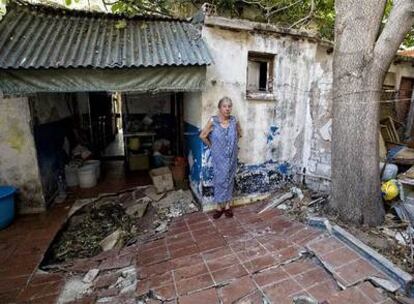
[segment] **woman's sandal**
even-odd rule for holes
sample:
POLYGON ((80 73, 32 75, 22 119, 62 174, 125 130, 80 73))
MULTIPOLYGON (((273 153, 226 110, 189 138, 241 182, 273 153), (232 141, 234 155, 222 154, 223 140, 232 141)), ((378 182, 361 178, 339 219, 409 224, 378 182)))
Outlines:
POLYGON ((219 219, 225 211, 222 209, 220 210, 216 210, 214 214, 213 213, 213 218, 215 219, 219 219))
POLYGON ((226 217, 230 218, 233 217, 233 212, 231 208, 227 209, 224 211, 226 217))

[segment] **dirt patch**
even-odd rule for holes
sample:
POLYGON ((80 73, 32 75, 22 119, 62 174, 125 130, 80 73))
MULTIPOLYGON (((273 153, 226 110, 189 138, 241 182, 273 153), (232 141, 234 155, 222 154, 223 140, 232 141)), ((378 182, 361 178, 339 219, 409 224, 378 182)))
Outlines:
POLYGON ((151 195, 150 187, 140 187, 114 194, 102 195, 96 199, 82 200, 75 202, 71 215, 65 226, 60 232, 49 249, 43 266, 65 263, 75 259, 88 258, 95 256, 104 251, 127 246, 149 240, 166 231, 171 220, 175 217, 194 212, 198 210, 191 192, 181 190, 168 192, 161 195, 151 195))

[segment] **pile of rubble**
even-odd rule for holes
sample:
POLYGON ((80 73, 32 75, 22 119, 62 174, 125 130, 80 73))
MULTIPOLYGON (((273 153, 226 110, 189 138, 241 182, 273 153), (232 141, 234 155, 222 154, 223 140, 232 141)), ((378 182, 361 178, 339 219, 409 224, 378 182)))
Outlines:
POLYGON ((52 245, 49 251, 46 268, 52 269, 54 265, 68 262, 74 259, 83 258, 89 258, 95 256, 101 252, 147 241, 166 231, 172 218, 197 211, 191 192, 181 190, 158 194, 152 186, 129 189, 115 194, 104 194, 95 199, 87 199, 76 201, 69 213, 69 220, 52 245))

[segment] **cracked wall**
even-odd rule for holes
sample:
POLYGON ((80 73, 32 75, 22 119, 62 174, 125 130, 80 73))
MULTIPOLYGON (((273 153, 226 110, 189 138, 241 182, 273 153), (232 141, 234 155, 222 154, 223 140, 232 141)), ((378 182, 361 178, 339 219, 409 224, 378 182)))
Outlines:
POLYGON ((25 97, 17 98, 0 98, 0 152, 0 184, 5 185, 11 185, 19 189, 16 199, 18 212, 27 213, 44 211, 46 207, 43 195, 38 166, 36 150, 31 125, 31 116, 28 99, 25 97))
MULTIPOLYGON (((331 64, 331 55, 327 53, 328 48, 319 46, 318 43, 296 37, 278 35, 268 32, 237 31, 216 27, 204 26, 203 36, 214 59, 214 64, 207 68, 206 88, 202 95, 202 113, 201 121, 204 126, 209 118, 217 113, 217 101, 225 95, 233 99, 233 113, 240 121, 243 131, 243 136, 240 141, 239 168, 236 180, 236 189, 239 195, 266 192, 278 187, 298 172, 306 171, 329 177, 330 171, 326 166, 330 165, 330 145, 320 136, 319 131, 330 118, 330 94, 332 73, 331 64), (246 97, 248 52, 268 53, 275 54, 273 88, 274 100, 251 100, 246 97)), ((204 147, 202 161, 202 182, 204 201, 211 202, 212 186, 212 174, 209 150, 204 147)), ((320 188, 319 181, 314 182, 310 179, 309 184, 313 187, 320 188)))

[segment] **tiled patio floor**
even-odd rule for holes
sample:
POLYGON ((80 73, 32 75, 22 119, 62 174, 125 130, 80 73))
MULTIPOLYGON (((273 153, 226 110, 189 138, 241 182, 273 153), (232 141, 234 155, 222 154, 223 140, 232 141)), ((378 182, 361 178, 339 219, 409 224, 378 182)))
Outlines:
MULTIPOLYGON (((294 297, 303 295, 332 304, 395 303, 365 279, 371 275, 385 276, 368 262, 334 238, 320 231, 289 219, 276 210, 271 210, 261 215, 257 214, 260 204, 235 209, 234 219, 223 218, 214 221, 208 214, 194 213, 174 220, 169 230, 162 238, 142 245, 109 251, 89 260, 79 260, 73 266, 72 272, 82 274, 93 268, 101 269, 93 284, 93 293, 75 303, 94 303, 103 298, 110 303, 136 303, 136 297, 152 290, 167 303, 262 303, 263 297, 271 303, 291 303, 294 297), (117 270, 134 264, 139 279, 136 286, 132 292, 120 293, 119 289, 112 287, 119 276, 117 270), (321 265, 321 260, 330 266, 331 274, 321 265), (313 253, 299 256, 307 250, 313 253)), ((40 221, 36 217, 22 218, 18 227, 0 232, 0 243, 3 247, 0 281, 0 303, 55 303, 64 283, 68 276, 33 273, 47 245, 59 227, 59 218, 65 215, 63 207, 55 209, 40 221), (25 227, 34 227, 30 233, 25 227)))

